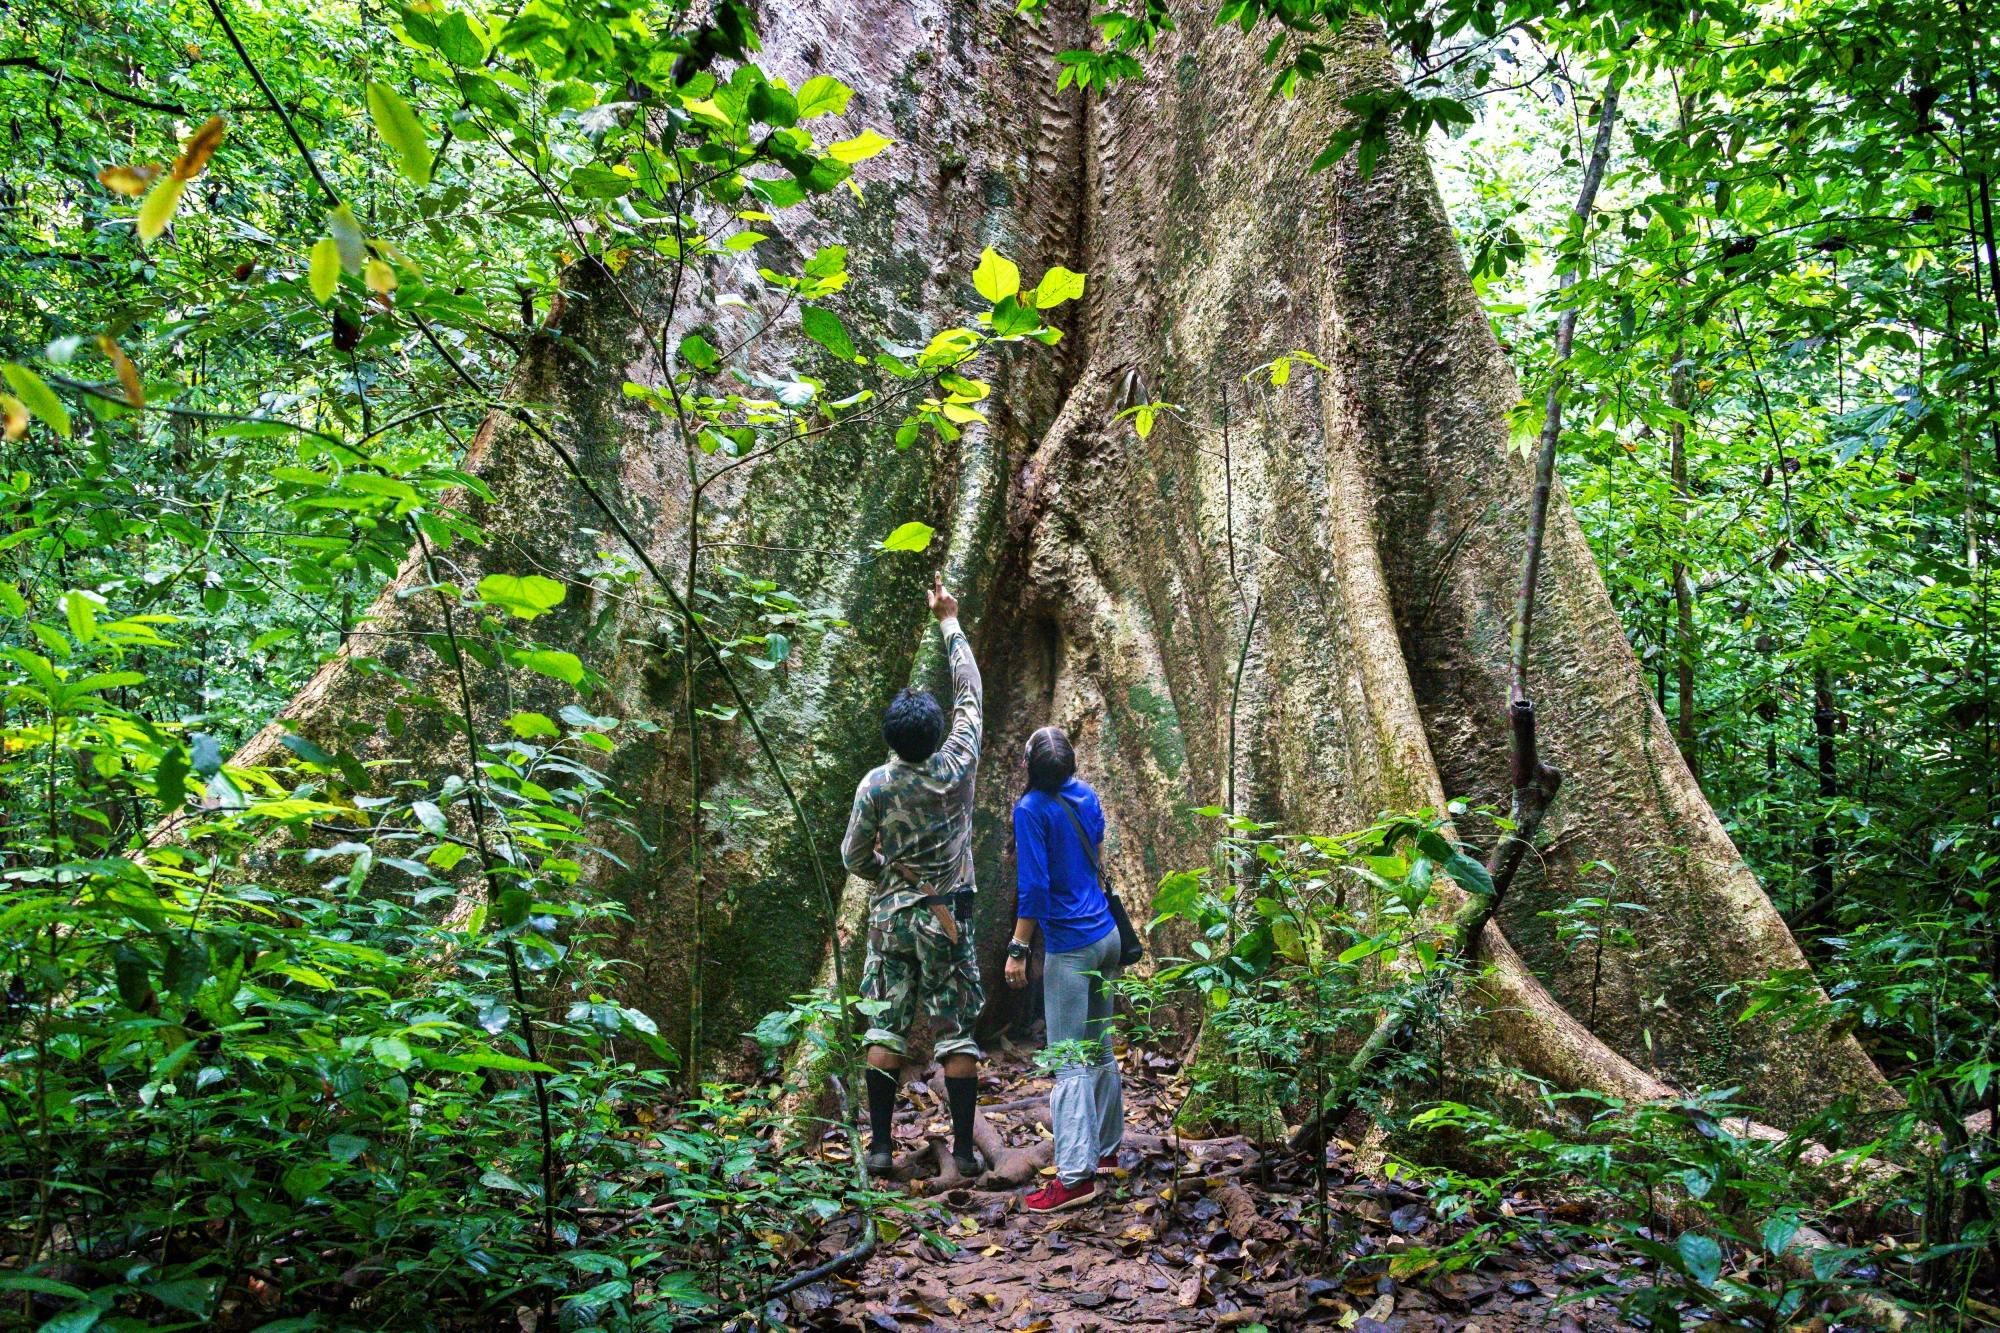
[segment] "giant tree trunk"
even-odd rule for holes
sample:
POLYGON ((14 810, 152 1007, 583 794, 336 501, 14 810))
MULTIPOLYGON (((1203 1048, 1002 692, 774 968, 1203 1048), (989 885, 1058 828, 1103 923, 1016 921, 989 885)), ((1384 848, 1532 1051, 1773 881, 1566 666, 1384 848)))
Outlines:
MULTIPOLYGON (((597 711, 652 716, 663 729, 616 760, 653 842, 616 884, 633 909, 634 1002, 675 1020, 700 967, 713 1045, 817 978, 829 943, 807 868, 807 838, 831 860, 854 781, 878 758, 877 715, 896 685, 936 674, 918 566, 858 554, 897 523, 917 517, 940 527, 988 683, 988 743, 979 814, 980 933, 993 953, 1013 909, 1006 819, 1028 730, 1063 723, 1113 816, 1108 861, 1139 907, 1162 871, 1203 862, 1208 835, 1188 810, 1222 797, 1240 640, 1250 634, 1233 775, 1242 810, 1302 830, 1329 831, 1453 798, 1505 806, 1507 628, 1529 477, 1507 450, 1503 417, 1519 390, 1475 300, 1419 144, 1398 141, 1366 180, 1351 167, 1308 173, 1347 97, 1396 77, 1377 36, 1359 29, 1297 101, 1267 100, 1255 45, 1193 13, 1150 62, 1151 79, 1106 94, 1056 93, 1053 52, 1086 40, 1076 15, 1032 29, 985 2, 766 5, 766 63, 794 80, 827 71, 856 86, 855 124, 889 122, 901 146, 862 170, 866 201, 826 208, 797 244, 849 243, 858 316, 905 340, 958 318, 980 246, 993 243, 1033 275, 1057 262, 1090 272, 1090 291, 1060 348, 998 365, 992 428, 899 454, 879 430, 853 430, 726 481, 706 499, 703 540, 856 551, 856 556, 731 548, 727 557, 842 613, 853 627, 802 647, 786 673, 759 686, 758 705, 792 765, 811 827, 776 818, 706 835, 708 951, 690 956, 686 754, 676 662, 639 646, 657 627, 603 589, 572 596, 556 627, 611 684, 597 711), (1141 386, 1184 407, 1143 441, 1113 414, 1141 386), (1245 398, 1243 374, 1295 349, 1330 367, 1245 398)), ((1646 687, 1574 518, 1559 495, 1550 522, 1533 667, 1543 753, 1570 776, 1534 857, 1480 947, 1492 967, 1482 1033, 1509 1061, 1559 1084, 1647 1097, 1673 1083, 1733 1083, 1787 1121, 1850 1089, 1883 1100, 1882 1079, 1852 1039, 1739 1025, 1714 990, 1805 961, 1694 784, 1646 687), (1567 965, 1538 912, 1576 892, 1575 867, 1595 859, 1618 867, 1624 897, 1647 904, 1635 953, 1606 959, 1592 1031, 1574 1019, 1591 981, 1567 965)), ((688 487, 681 446, 619 392, 623 380, 654 378, 612 278, 584 267, 550 335, 530 349, 514 392, 556 406, 554 422, 668 569, 685 568, 688 487)), ((477 515, 498 540, 459 558, 480 569, 574 573, 611 540, 535 438, 496 418, 469 463, 496 495, 477 515)), ((379 687, 351 668, 428 614, 392 591, 285 718, 308 735, 375 726, 375 750, 423 768, 445 748, 387 736, 379 687)), ((720 728, 704 735, 706 791, 782 810, 744 737, 720 728)), ((660 296, 629 270, 617 282, 649 313, 660 296)), ((251 743, 249 758, 272 753, 276 728, 251 743)), ((490 721, 521 704, 493 694, 490 721)))

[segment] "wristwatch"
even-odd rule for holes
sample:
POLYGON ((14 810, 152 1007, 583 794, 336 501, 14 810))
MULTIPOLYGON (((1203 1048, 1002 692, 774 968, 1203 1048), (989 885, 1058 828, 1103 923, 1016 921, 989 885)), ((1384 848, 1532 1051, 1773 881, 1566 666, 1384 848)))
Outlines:
POLYGON ((1009 939, 1007 946, 1007 955, 1009 959, 1020 960, 1026 959, 1030 953, 1030 947, 1026 944, 1017 939, 1009 939))

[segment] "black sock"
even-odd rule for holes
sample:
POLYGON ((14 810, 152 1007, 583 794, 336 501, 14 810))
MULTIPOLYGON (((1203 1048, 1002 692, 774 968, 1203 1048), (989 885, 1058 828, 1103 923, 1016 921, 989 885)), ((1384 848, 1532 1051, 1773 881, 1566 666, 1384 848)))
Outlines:
POLYGON ((893 1116, 899 1081, 897 1074, 870 1066, 867 1070, 867 1082, 871 1132, 870 1151, 893 1151, 893 1116))
POLYGON ((976 1113, 978 1080, 976 1076, 946 1077, 945 1083, 954 1133, 954 1154, 963 1156, 972 1153, 974 1146, 974 1125, 976 1113))

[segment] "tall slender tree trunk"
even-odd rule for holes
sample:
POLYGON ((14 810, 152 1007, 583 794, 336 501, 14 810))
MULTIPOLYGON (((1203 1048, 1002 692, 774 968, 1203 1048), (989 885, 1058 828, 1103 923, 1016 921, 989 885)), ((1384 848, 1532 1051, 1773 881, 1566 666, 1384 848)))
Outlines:
MULTIPOLYGON (((1397 135, 1372 172, 1308 169, 1353 100, 1398 78, 1375 27, 1356 23, 1329 52, 1326 77, 1289 102, 1268 99, 1257 45, 1190 9, 1152 57, 1153 78, 1105 93, 1057 92, 1055 53, 1088 40, 1081 4, 1032 27, 969 0, 807 0, 768 8, 764 63, 796 82, 825 71, 855 86, 856 125, 886 121, 901 146, 861 168, 862 198, 830 204, 790 243, 850 245, 850 323, 908 343, 963 315, 971 266, 990 243, 1034 275, 1058 262, 1091 274, 1060 348, 996 362, 990 426, 901 451, 878 429, 831 434, 764 470, 748 468, 702 495, 704 539, 844 618, 847 629, 797 646, 786 674, 761 680, 751 700, 789 763, 804 811, 711 830, 705 957, 690 957, 686 829, 628 849, 611 882, 634 914, 626 949, 648 989, 630 998, 683 1032, 695 966, 703 965, 703 1032, 724 1055, 762 1012, 810 985, 831 948, 858 951, 864 887, 850 883, 832 934, 804 888, 807 844, 835 845, 855 780, 880 757, 876 718, 898 685, 942 679, 920 592, 931 570, 869 555, 878 538, 909 518, 934 525, 988 683, 986 760, 977 813, 978 932, 991 976, 1014 906, 1005 831, 1025 734, 1046 722, 1067 726, 1111 816, 1106 865, 1139 912, 1164 870, 1204 865, 1211 833, 1187 811, 1235 778, 1242 812, 1307 831, 1350 829, 1387 808, 1504 805, 1510 790, 1509 642, 1533 472, 1507 448, 1506 416, 1520 390, 1476 300, 1419 144, 1397 135), (1116 414, 1120 386, 1141 375, 1159 397, 1182 402, 1301 348, 1326 363, 1232 416, 1227 469, 1217 422, 1139 437, 1116 414), (1257 646, 1238 689, 1244 605, 1259 604, 1257 646)), ((1675 1081, 1731 1081, 1786 1121, 1848 1089, 1885 1104, 1887 1086, 1851 1037, 1738 1026, 1716 990, 1806 962, 1694 783, 1643 677, 1559 484, 1549 490, 1530 665, 1543 754, 1570 777, 1548 819, 1553 841, 1479 935, 1483 1048, 1558 1085, 1649 1098, 1675 1081), (1541 910, 1580 893, 1580 864, 1616 864, 1624 893, 1649 907, 1640 947, 1605 960, 1600 981, 1556 944, 1541 910)), ((579 268, 549 331, 533 339, 510 396, 551 406, 550 423, 665 568, 685 563, 689 488, 679 453, 620 387, 657 377, 625 301, 661 319, 665 296, 636 263, 618 277, 579 268)), ((466 465, 494 496, 465 502, 496 543, 461 556, 462 574, 566 571, 573 595, 543 622, 608 682, 596 711, 668 719, 683 702, 677 677, 655 649, 659 616, 590 583, 602 527, 535 437, 498 416, 481 431, 466 465)), ((443 754, 441 738, 391 734, 380 679, 352 669, 364 652, 423 671, 405 636, 426 627, 410 567, 245 759, 278 762, 283 728, 323 737, 373 729, 372 752, 420 768, 443 754)), ((688 809, 686 752, 656 737, 623 746, 612 770, 643 810, 688 809)), ((699 767, 706 799, 783 810, 748 745, 718 728, 699 767)), ((768 308, 682 311, 728 331, 787 314, 768 308)), ((1464 906, 1440 886, 1437 912, 1464 906)), ((783 368, 776 348, 750 370, 783 368)))
MULTIPOLYGON (((1700 772, 1695 692, 1697 650, 1694 621, 1695 592, 1689 568, 1682 556, 1686 547, 1691 493, 1686 447, 1687 421, 1677 418, 1669 429, 1670 479, 1673 493, 1674 553, 1670 573, 1675 610, 1674 656, 1676 669, 1677 707, 1675 733, 1680 753, 1690 772, 1698 781, 1700 772)), ((1670 404, 1683 415, 1690 410, 1691 400, 1684 342, 1677 342, 1674 362, 1669 379, 1670 404)))
POLYGON ((1812 874, 1815 903, 1830 903, 1835 887, 1837 847, 1834 826, 1834 804, 1839 794, 1835 728, 1837 717, 1831 671, 1818 665, 1813 671, 1813 728, 1815 740, 1817 789, 1819 808, 1812 840, 1812 874))

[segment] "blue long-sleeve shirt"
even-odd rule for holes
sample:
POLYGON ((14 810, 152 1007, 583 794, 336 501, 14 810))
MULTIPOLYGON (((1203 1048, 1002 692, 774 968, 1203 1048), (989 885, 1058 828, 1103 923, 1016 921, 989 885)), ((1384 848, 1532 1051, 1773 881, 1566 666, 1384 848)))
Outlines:
POLYGON ((1102 940, 1115 926, 1103 888, 1062 801, 1066 799, 1074 808, 1094 848, 1102 843, 1106 822, 1096 793, 1080 779, 1070 778, 1058 796, 1031 789, 1016 802, 1013 812, 1017 866, 1017 917, 1036 920, 1044 932, 1046 950, 1057 953, 1078 950, 1102 940))

